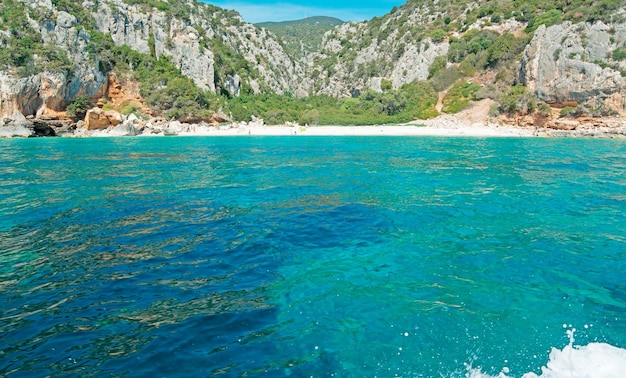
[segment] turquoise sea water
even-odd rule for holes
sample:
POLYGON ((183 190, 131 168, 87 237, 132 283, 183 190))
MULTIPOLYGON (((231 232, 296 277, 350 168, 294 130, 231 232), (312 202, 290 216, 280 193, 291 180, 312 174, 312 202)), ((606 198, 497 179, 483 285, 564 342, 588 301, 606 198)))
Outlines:
POLYGON ((483 374, 519 377, 528 372, 541 373, 552 347, 560 349, 569 344, 566 332, 575 328, 575 345, 599 342, 626 349, 626 140, 353 137, 276 137, 82 139, 0 140, 0 377, 133 376, 157 377, 217 376, 460 377, 480 370, 483 374))

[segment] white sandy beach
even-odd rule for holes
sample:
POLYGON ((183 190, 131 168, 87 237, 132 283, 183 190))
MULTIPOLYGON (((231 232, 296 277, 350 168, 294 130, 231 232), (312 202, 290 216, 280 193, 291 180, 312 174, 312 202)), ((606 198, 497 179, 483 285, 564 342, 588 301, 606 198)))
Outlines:
POLYGON ((526 137, 533 136, 533 130, 507 126, 489 125, 483 125, 477 124, 469 126, 463 125, 438 125, 406 124, 408 125, 388 126, 297 126, 238 125, 210 127, 193 127, 187 130, 179 132, 178 135, 213 136, 448 136, 471 137, 526 137))
POLYGON ((227 136, 232 135, 321 136, 427 136, 470 137, 531 137, 537 135, 535 129, 494 124, 487 121, 489 108, 493 102, 492 100, 483 100, 476 103, 471 107, 455 115, 444 114, 429 120, 418 120, 402 125, 360 126, 305 126, 295 125, 269 126, 262 123, 234 124, 208 128, 192 128, 187 131, 180 132, 179 135, 208 135, 215 136, 222 135, 227 136))

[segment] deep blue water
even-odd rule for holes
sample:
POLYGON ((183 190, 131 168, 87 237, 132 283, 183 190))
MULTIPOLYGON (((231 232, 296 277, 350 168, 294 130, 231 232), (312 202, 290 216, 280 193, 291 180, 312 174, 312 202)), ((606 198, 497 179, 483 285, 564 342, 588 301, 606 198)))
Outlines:
POLYGON ((597 341, 626 349, 626 140, 391 137, 274 137, 174 138, 0 140, 0 377, 114 376, 179 377, 195 376, 434 377, 465 376, 467 363, 493 376, 508 368, 512 377, 541 370, 552 347, 563 348, 569 341, 564 331, 576 327, 576 345, 597 341))

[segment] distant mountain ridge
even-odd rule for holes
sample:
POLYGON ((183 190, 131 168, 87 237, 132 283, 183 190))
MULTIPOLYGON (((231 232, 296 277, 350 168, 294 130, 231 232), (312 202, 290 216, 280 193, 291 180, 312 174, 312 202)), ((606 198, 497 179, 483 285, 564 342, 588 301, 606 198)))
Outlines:
POLYGON ((342 24, 346 22, 334 17, 322 16, 314 16, 301 19, 276 22, 271 21, 267 22, 256 23, 257 26, 271 29, 279 27, 294 26, 306 24, 309 25, 316 25, 334 27, 342 24))
POLYGON ((270 30, 283 42, 285 49, 290 55, 298 58, 302 58, 311 53, 318 52, 325 33, 345 22, 337 18, 324 16, 314 16, 302 19, 277 22, 264 22, 255 24, 256 26, 270 30))

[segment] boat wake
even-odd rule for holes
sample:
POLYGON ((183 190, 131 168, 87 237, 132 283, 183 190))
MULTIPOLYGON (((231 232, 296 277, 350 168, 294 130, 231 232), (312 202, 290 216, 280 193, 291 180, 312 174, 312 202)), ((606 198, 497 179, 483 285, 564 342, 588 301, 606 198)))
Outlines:
MULTIPOLYGON (((549 360, 545 366, 541 367, 541 375, 531 372, 524 374, 521 378, 622 378, 626 369, 626 350, 606 343, 590 343, 584 346, 574 346, 574 334, 576 329, 566 330, 570 343, 562 349, 553 347, 549 355, 549 360)), ((505 366, 498 375, 494 376, 483 373, 480 368, 473 368, 469 365, 466 378, 513 378, 509 375, 509 369, 505 366)))

